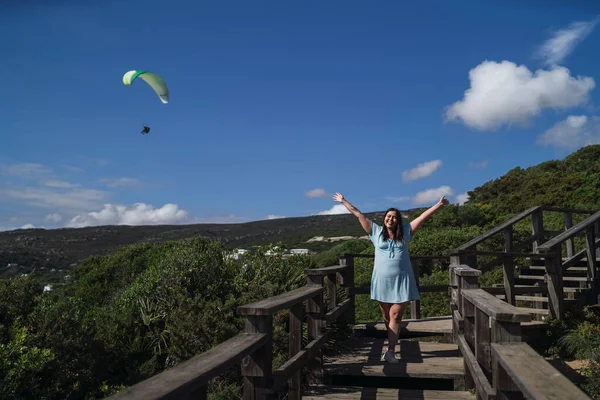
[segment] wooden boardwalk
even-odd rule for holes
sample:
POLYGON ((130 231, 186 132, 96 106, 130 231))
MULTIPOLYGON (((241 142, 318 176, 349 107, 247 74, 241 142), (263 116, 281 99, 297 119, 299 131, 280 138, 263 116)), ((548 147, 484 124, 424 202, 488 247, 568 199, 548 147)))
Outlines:
POLYGON ((353 345, 342 355, 330 358, 325 358, 323 367, 325 375, 338 375, 350 377, 423 378, 464 380, 464 372, 463 361, 456 344, 401 340, 398 347, 399 351, 396 356, 399 360, 399 364, 391 364, 381 361, 381 356, 387 348, 387 339, 373 338, 352 338, 353 345))
POLYGON ((338 400, 476 400, 475 395, 465 391, 418 390, 359 387, 334 387, 328 386, 326 387, 311 387, 302 398, 304 400, 321 400, 325 399, 338 400))

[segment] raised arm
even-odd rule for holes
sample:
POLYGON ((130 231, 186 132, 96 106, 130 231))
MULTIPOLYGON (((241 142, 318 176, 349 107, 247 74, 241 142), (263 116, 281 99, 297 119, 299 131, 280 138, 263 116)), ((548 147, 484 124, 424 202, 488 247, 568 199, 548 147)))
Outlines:
POLYGON ((449 202, 443 195, 438 202, 433 206, 421 214, 421 215, 410 222, 411 230, 411 236, 415 234, 421 227, 424 222, 428 219, 440 208, 448 204, 449 202))
POLYGON ((356 207, 351 204, 345 199, 341 193, 336 193, 333 197, 334 201, 342 203, 353 215, 357 217, 361 225, 367 234, 371 235, 372 229, 372 221, 359 211, 356 207))

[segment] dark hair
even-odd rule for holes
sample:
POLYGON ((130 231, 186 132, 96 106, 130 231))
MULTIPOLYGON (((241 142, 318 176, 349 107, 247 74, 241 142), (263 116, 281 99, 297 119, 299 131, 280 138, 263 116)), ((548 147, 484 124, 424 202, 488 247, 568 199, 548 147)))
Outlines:
POLYGON ((394 241, 398 242, 402 242, 404 240, 402 215, 398 209, 391 207, 384 213, 383 222, 382 236, 384 240, 388 240, 389 238, 388 232, 385 226, 385 218, 389 212, 394 211, 397 217, 397 222, 394 233, 394 241))

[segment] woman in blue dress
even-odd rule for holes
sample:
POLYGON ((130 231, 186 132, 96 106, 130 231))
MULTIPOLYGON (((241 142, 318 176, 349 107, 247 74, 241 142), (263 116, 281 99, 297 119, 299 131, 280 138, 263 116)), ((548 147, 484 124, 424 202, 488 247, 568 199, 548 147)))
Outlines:
POLYGON ((400 212, 395 208, 390 208, 384 213, 383 227, 370 220, 344 198, 342 194, 336 193, 333 197, 334 201, 341 203, 357 218, 372 242, 375 248, 374 266, 371 281, 371 299, 378 301, 382 312, 388 334, 388 348, 382 357, 387 363, 399 363, 395 356, 395 350, 398 340, 402 317, 409 302, 420 298, 413 271, 408 250, 408 245, 411 239, 421 226, 428 219, 441 207, 449 203, 444 196, 433 206, 409 223, 404 224, 400 212))

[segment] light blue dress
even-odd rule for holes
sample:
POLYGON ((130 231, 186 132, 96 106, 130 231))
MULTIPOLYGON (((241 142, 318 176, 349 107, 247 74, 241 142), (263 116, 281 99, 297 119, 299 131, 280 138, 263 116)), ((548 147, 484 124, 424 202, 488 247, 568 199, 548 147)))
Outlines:
POLYGON ((408 245, 411 239, 410 224, 403 225, 404 233, 404 242, 395 243, 390 239, 384 241, 382 235, 382 227, 374 222, 372 222, 372 231, 369 237, 374 245, 375 249, 374 267, 371 282, 371 299, 382 302, 398 304, 413 300, 420 300, 420 297, 409 256, 408 245))

